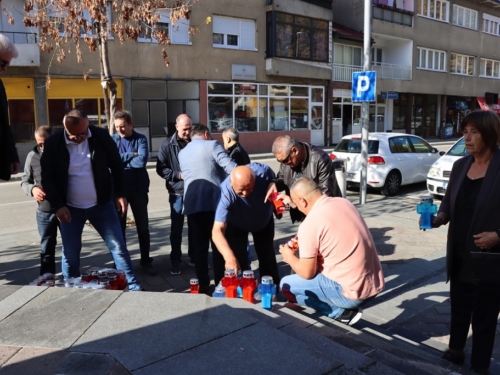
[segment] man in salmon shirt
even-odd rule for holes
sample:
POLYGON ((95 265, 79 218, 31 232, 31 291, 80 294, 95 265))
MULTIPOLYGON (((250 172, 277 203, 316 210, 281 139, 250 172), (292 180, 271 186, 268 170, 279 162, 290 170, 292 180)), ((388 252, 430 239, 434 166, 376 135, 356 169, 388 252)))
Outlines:
POLYGON ((298 250, 291 249, 287 244, 281 245, 279 250, 283 257, 283 261, 289 264, 296 274, 284 277, 281 281, 281 292, 289 301, 310 307, 322 314, 351 326, 362 317, 361 305, 384 289, 384 278, 374 242, 367 226, 357 209, 347 199, 323 195, 317 184, 309 178, 303 178, 294 183, 291 189, 291 198, 301 212, 307 216, 298 229, 298 250), (297 250, 300 255, 296 255, 297 250))

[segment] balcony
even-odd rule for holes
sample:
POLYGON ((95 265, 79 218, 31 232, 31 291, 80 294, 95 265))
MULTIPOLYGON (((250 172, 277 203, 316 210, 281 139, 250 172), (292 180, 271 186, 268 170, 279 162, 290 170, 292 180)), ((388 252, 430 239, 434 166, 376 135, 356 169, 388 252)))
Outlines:
POLYGON ((18 50, 19 54, 18 58, 13 59, 10 66, 15 67, 27 67, 40 66, 40 52, 39 47, 37 43, 37 34, 29 32, 15 32, 1 31, 4 35, 8 37, 15 45, 18 50))
POLYGON ((377 79, 405 80, 412 80, 412 67, 386 63, 379 63, 372 66, 372 70, 377 72, 377 79))
POLYGON ((338 64, 333 64, 332 77, 332 81, 345 82, 352 82, 352 73, 354 72, 358 72, 363 71, 363 67, 361 66, 357 66, 338 64))

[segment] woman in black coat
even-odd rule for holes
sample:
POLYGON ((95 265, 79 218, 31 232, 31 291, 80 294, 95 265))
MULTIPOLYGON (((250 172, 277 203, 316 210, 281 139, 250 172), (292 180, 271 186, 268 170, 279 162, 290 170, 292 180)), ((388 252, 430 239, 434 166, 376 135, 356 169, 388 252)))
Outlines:
POLYGON ((460 365, 465 361, 464 349, 470 325, 472 324, 472 349, 470 361, 473 370, 479 374, 488 374, 494 343, 498 317, 500 310, 500 276, 497 283, 490 275, 475 272, 474 261, 470 252, 500 252, 500 174, 500 153, 498 149, 500 142, 500 117, 492 111, 479 110, 472 112, 463 119, 460 128, 463 133, 466 149, 470 155, 456 161, 453 166, 448 186, 438 213, 432 224, 436 228, 449 223, 447 247, 447 276, 450 283, 451 318, 449 349, 445 352, 443 358, 460 365))

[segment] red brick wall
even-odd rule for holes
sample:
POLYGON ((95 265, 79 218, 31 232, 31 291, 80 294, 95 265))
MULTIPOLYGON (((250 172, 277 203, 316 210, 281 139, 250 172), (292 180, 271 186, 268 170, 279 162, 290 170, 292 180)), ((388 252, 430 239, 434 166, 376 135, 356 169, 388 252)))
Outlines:
MULTIPOLYGON (((272 145, 274 141, 278 136, 287 134, 302 142, 310 142, 310 130, 304 130, 302 131, 293 131, 285 132, 281 131, 267 132, 248 132, 250 133, 242 132, 240 134, 240 142, 247 152, 252 153, 270 153, 272 150, 272 145)), ((218 140, 222 143, 221 133, 213 133, 212 135, 214 139, 218 140)))

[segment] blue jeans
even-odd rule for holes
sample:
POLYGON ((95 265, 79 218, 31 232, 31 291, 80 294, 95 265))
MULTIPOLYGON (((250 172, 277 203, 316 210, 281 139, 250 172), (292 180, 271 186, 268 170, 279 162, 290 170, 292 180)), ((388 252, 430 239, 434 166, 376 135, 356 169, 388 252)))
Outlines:
POLYGON ((342 293, 342 288, 339 284, 320 273, 312 279, 308 280, 302 278, 296 274, 284 277, 281 281, 281 293, 291 301, 295 298, 297 303, 303 306, 311 307, 318 312, 331 318, 335 319, 341 316, 345 309, 353 309, 358 307, 365 301, 347 299, 342 293))
POLYGON ((126 275, 130 290, 138 290, 141 288, 135 276, 131 261, 120 226, 119 219, 114 203, 111 201, 101 206, 95 206, 87 209, 83 209, 67 206, 70 212, 71 218, 71 223, 60 223, 60 229, 64 247, 63 248, 62 271, 64 278, 80 276, 80 255, 82 244, 82 233, 86 220, 90 222, 100 235, 111 253, 117 269, 124 270, 126 275))
MULTIPOLYGON (((183 207, 183 196, 179 195, 170 194, 169 199, 171 215, 170 216, 171 220, 171 224, 170 239, 171 249, 170 258, 171 262, 181 262, 182 252, 181 248, 182 240, 182 234, 184 222, 183 207)), ((190 235, 191 231, 188 225, 188 254, 192 262, 194 257, 191 250, 190 241, 190 235)))
MULTIPOLYGON (((138 236, 141 259, 140 264, 143 266, 147 266, 151 264, 153 260, 150 256, 150 237, 148 213, 147 209, 149 200, 147 192, 131 192, 125 195, 133 214, 136 226, 138 236)), ((127 215, 119 217, 123 235, 126 242, 126 223, 127 215)))
POLYGON ((40 258, 40 275, 47 273, 56 273, 55 258, 55 252, 57 241, 57 230, 59 226, 59 222, 55 214, 56 213, 44 212, 37 210, 36 213, 37 226, 41 241, 40 242, 41 249, 40 258))

